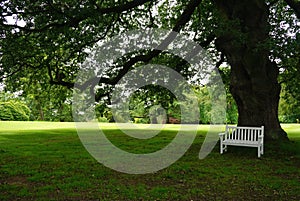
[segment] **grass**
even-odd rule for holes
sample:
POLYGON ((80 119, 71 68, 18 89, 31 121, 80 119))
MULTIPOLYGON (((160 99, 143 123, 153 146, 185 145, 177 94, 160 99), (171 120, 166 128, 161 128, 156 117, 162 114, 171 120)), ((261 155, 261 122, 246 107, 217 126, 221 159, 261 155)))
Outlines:
MULTIPOLYGON (((300 200, 300 125, 295 124, 283 125, 293 143, 274 144, 265 146, 265 154, 261 159, 257 159, 256 148, 230 147, 226 154, 220 156, 218 145, 208 157, 203 160, 197 158, 208 127, 203 125, 199 127, 198 134, 193 144, 182 158, 167 168, 154 173, 142 175, 133 175, 121 173, 110 169, 97 162, 84 148, 77 134, 73 123, 25 122, 0 122, 0 200, 268 200, 300 200)), ((169 125, 154 138, 140 141, 127 137, 113 124, 102 124, 103 129, 110 140, 123 149, 136 153, 152 152, 165 146, 176 135, 177 125, 169 125)))

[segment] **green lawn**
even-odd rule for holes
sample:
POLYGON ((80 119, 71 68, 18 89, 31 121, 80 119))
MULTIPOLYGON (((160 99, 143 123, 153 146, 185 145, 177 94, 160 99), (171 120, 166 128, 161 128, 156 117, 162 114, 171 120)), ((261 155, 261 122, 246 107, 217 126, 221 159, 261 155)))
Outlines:
MULTIPOLYGON (((195 142, 182 158, 169 167, 155 173, 142 175, 131 175, 118 172, 105 167, 90 156, 81 143, 75 129, 74 123, 24 122, 0 122, 0 200, 268 200, 300 200, 300 124, 293 124, 283 125, 293 142, 276 145, 266 145, 265 154, 261 159, 257 159, 257 150, 253 148, 230 147, 226 154, 220 156, 218 145, 204 161, 197 158, 208 127, 200 126, 195 142)), ((106 134, 112 142, 123 149, 138 153, 155 151, 163 147, 176 135, 177 125, 169 125, 158 135, 152 139, 146 140, 141 143, 137 140, 126 136, 113 124, 102 124, 106 134)))

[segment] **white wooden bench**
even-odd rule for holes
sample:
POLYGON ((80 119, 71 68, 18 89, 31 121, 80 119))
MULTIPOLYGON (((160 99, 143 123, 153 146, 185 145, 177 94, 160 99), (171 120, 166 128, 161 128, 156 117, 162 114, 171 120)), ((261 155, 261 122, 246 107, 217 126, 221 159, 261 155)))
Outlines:
POLYGON ((220 152, 222 155, 224 151, 227 151, 227 146, 229 145, 236 146, 257 147, 258 149, 258 157, 259 157, 264 153, 263 149, 264 137, 264 126, 258 127, 246 127, 230 126, 226 125, 226 128, 225 133, 221 133, 219 134, 220 140, 220 152))

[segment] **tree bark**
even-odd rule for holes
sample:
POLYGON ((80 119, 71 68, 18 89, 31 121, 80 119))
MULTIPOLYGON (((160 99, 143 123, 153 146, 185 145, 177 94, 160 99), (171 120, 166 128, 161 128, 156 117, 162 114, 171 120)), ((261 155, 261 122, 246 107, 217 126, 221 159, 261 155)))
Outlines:
POLYGON ((275 63, 270 61, 269 57, 270 51, 266 44, 269 37, 268 22, 268 8, 264 1, 258 0, 250 0, 246 1, 236 0, 216 0, 215 2, 217 7, 220 12, 221 19, 221 24, 225 24, 225 31, 221 31, 216 41, 216 45, 219 50, 226 55, 227 60, 231 67, 230 90, 237 104, 239 116, 238 121, 238 125, 243 126, 265 126, 265 140, 288 140, 287 135, 281 127, 278 118, 278 107, 281 87, 278 82, 279 69, 275 63))

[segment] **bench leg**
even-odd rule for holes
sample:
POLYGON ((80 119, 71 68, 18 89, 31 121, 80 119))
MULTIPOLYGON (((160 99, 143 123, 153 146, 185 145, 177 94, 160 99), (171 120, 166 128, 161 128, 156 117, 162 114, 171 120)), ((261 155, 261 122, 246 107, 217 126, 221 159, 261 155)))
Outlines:
POLYGON ((220 153, 222 154, 227 151, 227 145, 223 145, 222 140, 220 143, 220 153))
POLYGON ((223 154, 223 144, 221 140, 220 143, 220 154, 223 154))
POLYGON ((263 153, 263 146, 261 145, 259 146, 258 147, 258 158, 260 158, 263 153))

